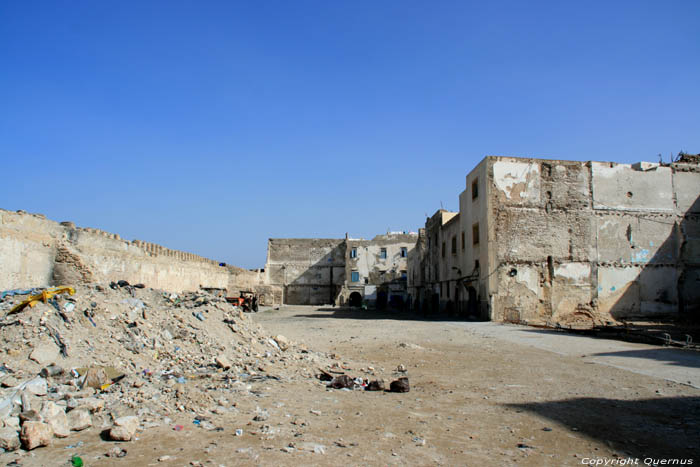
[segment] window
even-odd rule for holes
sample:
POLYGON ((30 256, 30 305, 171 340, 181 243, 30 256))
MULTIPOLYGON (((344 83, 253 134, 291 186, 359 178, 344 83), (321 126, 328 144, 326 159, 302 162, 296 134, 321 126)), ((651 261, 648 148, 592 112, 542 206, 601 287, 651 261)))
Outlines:
POLYGON ((463 230, 461 233, 461 246, 462 250, 465 250, 465 233, 463 230))
POLYGON ((401 257, 407 257, 407 249, 406 247, 402 247, 401 250, 401 257))
POLYGON ((401 270, 401 278, 403 279, 407 279, 407 271, 405 270, 401 270))
POLYGON ((480 269, 480 265, 479 260, 475 260, 474 263, 474 269, 475 271, 479 271, 480 269))
POLYGON ((473 245, 475 245, 479 244, 479 224, 477 223, 473 225, 472 229, 473 241, 473 245))
POLYGON ((442 245, 441 254, 443 258, 445 257, 446 249, 445 242, 442 242, 442 245))
POLYGON ((359 272, 357 271, 352 271, 351 274, 351 281, 354 282, 359 282, 359 272))
POLYGON ((387 252, 386 248, 381 248, 380 253, 380 258, 382 259, 386 259, 387 257, 387 252))
POLYGON ((472 182, 472 198, 473 200, 477 198, 478 198, 478 178, 472 182))
POLYGON ((357 258, 357 248, 352 248, 351 250, 350 257, 353 258, 357 258))
POLYGON ((454 256, 457 252, 457 240, 456 236, 452 236, 451 243, 451 252, 454 256))

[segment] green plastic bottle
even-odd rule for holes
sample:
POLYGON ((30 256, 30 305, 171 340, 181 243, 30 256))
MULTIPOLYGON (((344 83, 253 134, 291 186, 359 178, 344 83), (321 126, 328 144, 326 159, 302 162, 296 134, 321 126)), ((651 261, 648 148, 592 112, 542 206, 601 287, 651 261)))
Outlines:
POLYGON ((73 456, 72 459, 72 466, 75 467, 83 467, 83 460, 78 456, 73 456))

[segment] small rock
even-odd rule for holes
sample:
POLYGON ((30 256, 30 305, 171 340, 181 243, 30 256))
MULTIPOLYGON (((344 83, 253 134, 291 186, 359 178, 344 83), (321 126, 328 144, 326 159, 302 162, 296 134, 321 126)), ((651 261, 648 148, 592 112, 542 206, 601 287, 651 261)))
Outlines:
POLYGON ((269 419, 269 414, 267 410, 261 409, 258 406, 256 409, 256 414, 254 418, 252 419, 255 421, 265 421, 269 419))
POLYGON ((290 346, 290 343, 288 339, 282 335, 278 335, 273 338, 274 340, 282 351, 286 351, 290 346))
POLYGON ((9 388, 14 387, 20 384, 20 381, 16 378, 12 376, 6 376, 2 381, 0 384, 3 388, 9 388))
POLYGON ((40 415, 43 420, 52 428, 54 436, 61 438, 69 437, 70 431, 67 420, 66 414, 63 408, 51 401, 47 401, 43 403, 40 415))
POLYGON ((0 429, 0 448, 6 451, 14 451, 20 447, 20 441, 18 433, 15 429, 7 427, 0 429))
POLYGON ((85 379, 83 387, 89 387, 95 389, 99 389, 106 384, 111 383, 111 381, 108 377, 104 369, 100 368, 91 368, 87 370, 85 379))
POLYGON ((99 412, 104 408, 105 404, 104 400, 93 397, 88 397, 83 399, 79 399, 76 409, 85 408, 91 413, 99 412))
POLYGON ((397 367, 397 371, 403 373, 407 372, 407 369, 405 365, 401 364, 397 367))
POLYGON ((19 417, 8 417, 2 420, 4 427, 14 429, 15 431, 19 431, 20 429, 20 421, 19 417))
POLYGON ((117 446, 113 446, 105 455, 108 457, 113 458, 121 458, 126 456, 128 451, 124 449, 117 446))
POLYGON ((45 342, 38 345, 31 353, 29 357, 32 360, 43 366, 53 363, 58 360, 59 354, 59 350, 57 346, 52 342, 45 342))
POLYGON ((130 441, 138 428, 139 424, 139 419, 135 416, 127 416, 125 417, 120 417, 114 421, 114 426, 110 430, 109 435, 110 439, 118 441, 130 441))
POLYGON ((23 424, 20 437, 22 444, 26 450, 31 450, 37 447, 50 445, 53 437, 53 432, 50 426, 46 423, 34 421, 28 421, 23 424))
POLYGON ((35 410, 27 410, 29 411, 21 412, 19 415, 19 419, 21 424, 32 421, 36 422, 40 422, 43 421, 41 417, 37 411, 35 410))
POLYGON ((161 456, 157 459, 159 463, 160 462, 164 462, 170 460, 174 460, 175 458, 168 455, 165 455, 161 456))
POLYGON ((226 370, 230 369, 232 365, 226 357, 222 355, 221 355, 217 357, 216 356, 215 362, 219 368, 226 370))
POLYGON ((68 413, 67 416, 68 425, 71 431, 81 431, 91 426, 92 426, 92 420, 90 415, 87 409, 76 409, 68 413))

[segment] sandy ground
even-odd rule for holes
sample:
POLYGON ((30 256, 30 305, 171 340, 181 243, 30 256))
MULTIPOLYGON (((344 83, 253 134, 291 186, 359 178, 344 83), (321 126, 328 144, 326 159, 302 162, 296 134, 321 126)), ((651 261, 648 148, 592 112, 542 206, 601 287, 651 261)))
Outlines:
MULTIPOLYGON (((241 400, 236 412, 215 421, 222 431, 203 431, 185 417, 142 432, 137 441, 118 444, 128 452, 124 458, 104 458, 104 454, 117 443, 102 441, 92 431, 55 442, 52 448, 39 449, 19 459, 20 465, 69 465, 71 454, 79 454, 87 465, 428 465, 580 465, 595 460, 637 458, 639 466, 651 460, 672 459, 700 461, 700 390, 691 385, 700 381, 700 352, 663 353, 669 349, 553 333, 549 336, 528 328, 433 320, 398 313, 310 307, 285 307, 258 313, 254 317, 271 335, 282 334, 315 350, 338 354, 349 375, 367 377, 368 366, 388 382, 400 375, 394 371, 400 363, 407 367, 412 391, 403 394, 326 389, 317 379, 291 382, 271 380, 252 384, 255 397, 241 400), (267 421, 253 421, 257 406, 270 412, 267 421), (183 431, 173 431, 174 424, 183 424, 183 431), (83 446, 65 448, 82 440, 83 446)), ((14 458, 9 452, 2 456, 3 464, 14 458)))

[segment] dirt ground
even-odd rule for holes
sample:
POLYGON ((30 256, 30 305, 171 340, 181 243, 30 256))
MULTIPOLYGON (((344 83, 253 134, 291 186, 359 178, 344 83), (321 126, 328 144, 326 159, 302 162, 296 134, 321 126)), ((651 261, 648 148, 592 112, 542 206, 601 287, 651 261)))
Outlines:
MULTIPOLYGON (((185 417, 144 430, 136 441, 121 443, 102 441, 90 430, 18 458, 19 465, 68 465, 72 454, 80 455, 86 465, 421 465, 580 465, 600 459, 638 458, 638 465, 662 459, 700 460, 700 391, 694 387, 593 362, 578 355, 565 355, 472 332, 468 323, 424 319, 406 314, 336 308, 287 307, 261 312, 252 317, 272 335, 282 334, 317 351, 338 354, 338 361, 349 375, 391 380, 403 375, 395 371, 398 365, 405 365, 412 389, 407 393, 370 392, 328 389, 316 379, 289 381, 269 379, 251 384, 256 398, 241 400, 236 410, 214 421, 221 431, 204 431, 185 417), (103 455, 116 445, 128 451, 124 458, 107 458, 103 455), (267 420, 253 421, 257 407, 269 413, 267 420), (185 427, 180 431, 172 430, 177 423, 185 427)), ((17 456, 6 452, 0 460, 5 465, 17 456)))

